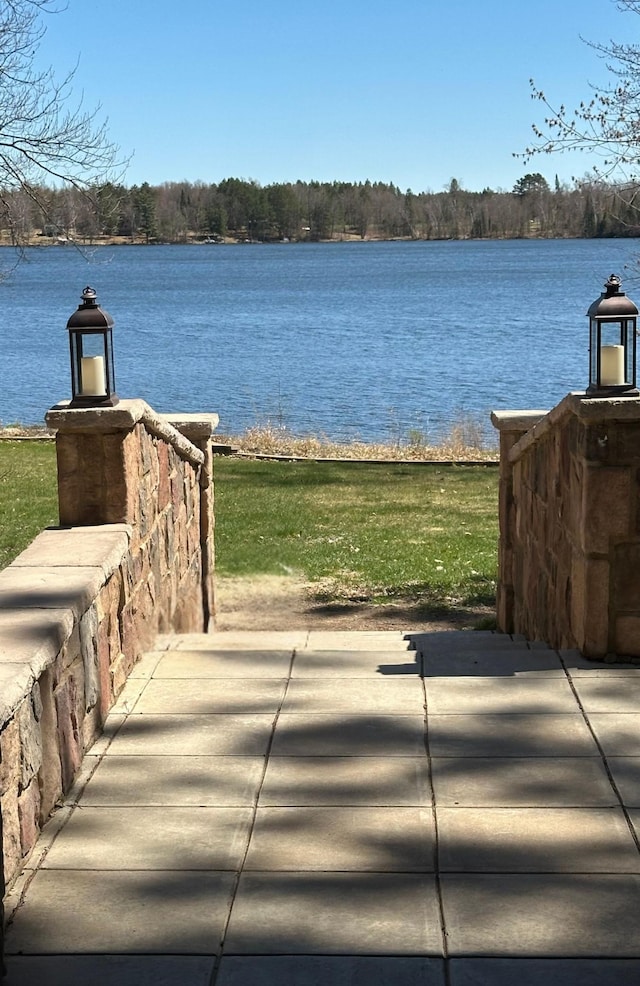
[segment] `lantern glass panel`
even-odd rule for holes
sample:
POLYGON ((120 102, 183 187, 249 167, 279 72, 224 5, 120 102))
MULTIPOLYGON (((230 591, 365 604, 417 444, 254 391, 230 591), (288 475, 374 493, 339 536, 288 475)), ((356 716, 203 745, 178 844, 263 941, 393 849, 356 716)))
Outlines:
POLYGON ((602 322, 600 335, 601 337, 601 346, 619 346, 624 344, 624 323, 616 322, 602 322))
POLYGON ((609 387, 621 386, 625 385, 626 370, 625 347, 621 339, 621 328, 619 324, 615 325, 611 323, 602 326, 600 353, 600 366, 599 385, 609 387))

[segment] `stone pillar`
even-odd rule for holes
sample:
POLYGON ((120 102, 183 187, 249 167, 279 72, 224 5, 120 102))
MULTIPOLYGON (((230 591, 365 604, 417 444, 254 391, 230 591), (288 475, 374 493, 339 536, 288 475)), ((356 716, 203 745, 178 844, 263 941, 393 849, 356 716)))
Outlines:
POLYGON ((492 419, 501 432, 501 465, 499 609, 499 628, 544 641, 556 648, 578 648, 585 657, 613 660, 640 657, 640 399, 633 397, 597 398, 573 392, 515 441, 517 413, 497 412, 492 419))
POLYGON ((214 610, 213 577, 213 489, 211 435, 218 422, 217 414, 159 416, 142 400, 122 400, 113 408, 70 408, 62 403, 47 413, 47 425, 56 431, 60 525, 79 526, 125 523, 132 528, 130 581, 135 587, 120 617, 124 640, 134 623, 144 629, 143 639, 158 631, 205 632, 210 628, 214 610))
POLYGON ((581 579, 582 599, 574 591, 576 616, 574 632, 580 649, 587 657, 640 657, 640 398, 591 398, 576 401, 573 408, 577 420, 575 457, 576 469, 582 477, 581 530, 579 549, 576 553, 581 579))
POLYGON ((499 432, 500 444, 499 511, 498 575, 496 617, 498 629, 506 633, 514 633, 514 584, 513 569, 515 529, 515 520, 513 482, 513 467, 509 457, 512 448, 532 427, 546 415, 547 411, 533 410, 531 411, 495 411, 490 415, 493 424, 499 432))

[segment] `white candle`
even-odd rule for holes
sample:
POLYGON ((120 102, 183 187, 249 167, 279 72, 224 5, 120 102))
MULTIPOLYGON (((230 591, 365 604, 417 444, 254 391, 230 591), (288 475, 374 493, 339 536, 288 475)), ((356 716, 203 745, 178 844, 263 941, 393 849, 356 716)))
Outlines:
POLYGON ((81 360, 81 395, 86 396, 106 396, 106 387, 104 357, 100 356, 84 357, 81 360))
POLYGON ((607 345, 601 347, 601 364, 600 383, 604 386, 613 386, 625 384, 624 351, 623 345, 607 345))

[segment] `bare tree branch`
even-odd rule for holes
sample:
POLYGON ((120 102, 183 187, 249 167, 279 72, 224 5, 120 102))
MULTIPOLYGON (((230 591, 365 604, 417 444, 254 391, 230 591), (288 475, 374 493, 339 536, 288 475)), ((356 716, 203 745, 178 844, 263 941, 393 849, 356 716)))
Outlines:
MULTIPOLYGON (((531 79, 532 98, 542 103, 546 113, 543 123, 532 125, 535 140, 523 153, 514 155, 528 161, 536 155, 573 151, 584 151, 601 158, 601 163, 593 167, 593 175, 596 180, 614 182, 621 188, 629 187, 635 189, 640 163, 640 46, 632 43, 619 43, 614 41, 604 44, 586 41, 588 45, 606 62, 607 68, 613 77, 611 84, 603 88, 591 86, 591 97, 572 110, 563 105, 555 106, 531 79)), ((616 5, 621 12, 640 14, 640 0, 617 0, 616 5)))
POLYGON ((72 90, 75 68, 59 80, 52 69, 38 70, 35 61, 44 32, 43 15, 59 13, 63 8, 54 0, 0 0, 0 207, 15 239, 19 241, 18 228, 11 215, 14 199, 11 192, 23 192, 43 210, 46 204, 41 193, 44 183, 69 185, 88 196, 98 183, 117 180, 127 163, 120 157, 118 148, 107 138, 107 123, 98 121, 99 107, 89 112, 83 108, 82 100, 74 101, 72 90))

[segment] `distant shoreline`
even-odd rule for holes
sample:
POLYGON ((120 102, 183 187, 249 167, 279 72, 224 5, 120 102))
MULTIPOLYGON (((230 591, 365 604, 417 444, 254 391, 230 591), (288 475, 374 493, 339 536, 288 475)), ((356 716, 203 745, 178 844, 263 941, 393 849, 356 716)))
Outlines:
POLYGON ((90 249, 101 247, 135 246, 140 247, 173 246, 184 247, 193 246, 212 247, 228 246, 275 245, 279 246, 357 243, 391 243, 496 242, 542 241, 573 240, 577 241, 607 239, 638 239, 640 236, 616 237, 618 236, 598 237, 524 235, 520 236, 452 237, 387 237, 372 235, 361 237, 357 235, 344 234, 327 239, 253 240, 230 237, 225 237, 215 241, 192 238, 185 240, 165 240, 153 239, 149 241, 124 237, 106 237, 87 240, 58 238, 39 236, 33 237, 23 244, 12 243, 0 236, 0 248, 15 250, 38 248, 63 248, 90 249))

